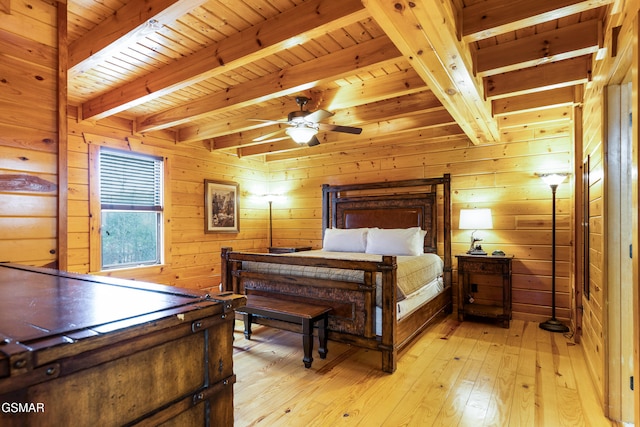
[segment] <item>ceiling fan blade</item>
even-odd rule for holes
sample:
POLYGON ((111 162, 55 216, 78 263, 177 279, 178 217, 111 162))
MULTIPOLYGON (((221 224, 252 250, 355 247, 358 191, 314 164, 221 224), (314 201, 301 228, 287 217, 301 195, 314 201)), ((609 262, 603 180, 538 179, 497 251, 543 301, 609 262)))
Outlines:
POLYGON ((257 137, 252 140, 254 142, 258 142, 263 141, 281 133, 285 131, 285 128, 281 128, 276 131, 257 137))
POLYGON ((316 136, 313 136, 311 140, 306 144, 310 147, 316 146, 321 144, 316 136))
POLYGON ((316 111, 311 113, 303 117, 306 122, 311 122, 316 123, 326 118, 333 116, 335 114, 325 110, 318 110, 316 111))
POLYGON ((318 129, 325 131, 331 131, 347 133, 354 134, 360 134, 363 129, 354 127, 337 125, 318 123, 318 129))

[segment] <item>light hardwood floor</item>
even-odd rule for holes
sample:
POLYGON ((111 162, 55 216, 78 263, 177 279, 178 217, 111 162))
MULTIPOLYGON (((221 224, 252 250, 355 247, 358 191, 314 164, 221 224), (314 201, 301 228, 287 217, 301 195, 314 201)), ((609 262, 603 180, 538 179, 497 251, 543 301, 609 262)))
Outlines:
POLYGON ((243 337, 241 321, 236 321, 234 349, 234 370, 237 376, 234 392, 235 422, 236 426, 454 426, 618 426, 605 418, 587 371, 580 347, 560 334, 553 334, 539 329, 536 323, 513 321, 509 330, 493 324, 472 322, 459 322, 452 315, 429 328, 401 355, 396 372, 390 375, 380 371, 380 353, 361 349, 330 341, 328 358, 322 361, 317 354, 317 339, 314 348, 314 360, 311 369, 305 369, 302 362, 302 338, 297 334, 256 325, 250 342, 243 337))

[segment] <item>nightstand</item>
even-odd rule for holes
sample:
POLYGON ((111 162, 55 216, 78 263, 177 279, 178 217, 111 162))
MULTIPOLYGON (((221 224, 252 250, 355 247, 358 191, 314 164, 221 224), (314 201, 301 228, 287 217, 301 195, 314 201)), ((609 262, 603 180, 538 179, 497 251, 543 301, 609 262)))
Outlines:
POLYGON ((458 262, 458 319, 463 321, 467 315, 496 319, 502 322, 502 327, 509 328, 512 312, 512 301, 511 297, 512 287, 512 255, 499 256, 477 255, 456 255, 458 262))
POLYGON ((308 251, 312 249, 312 247, 308 246, 305 246, 301 247, 269 247, 269 253, 276 254, 291 253, 295 252, 308 251))

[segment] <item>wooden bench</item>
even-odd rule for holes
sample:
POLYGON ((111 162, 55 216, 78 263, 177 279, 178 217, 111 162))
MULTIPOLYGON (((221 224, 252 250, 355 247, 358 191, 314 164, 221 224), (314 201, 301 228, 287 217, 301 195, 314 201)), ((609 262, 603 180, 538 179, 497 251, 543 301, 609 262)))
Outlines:
POLYGON ((250 339, 251 335, 251 326, 254 315, 276 320, 297 324, 302 326, 304 356, 303 361, 306 368, 310 368, 313 360, 312 354, 313 348, 313 324, 318 323, 319 348, 318 353, 323 360, 327 354, 327 336, 328 314, 332 309, 329 307, 256 295, 246 295, 247 299, 246 305, 237 309, 238 312, 243 314, 245 338, 250 339))

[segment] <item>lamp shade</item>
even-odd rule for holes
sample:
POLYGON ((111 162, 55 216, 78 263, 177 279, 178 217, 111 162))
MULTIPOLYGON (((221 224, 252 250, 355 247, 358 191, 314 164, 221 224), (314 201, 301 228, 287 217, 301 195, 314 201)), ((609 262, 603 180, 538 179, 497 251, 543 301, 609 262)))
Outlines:
POLYGON ((310 127, 304 126, 298 126, 294 127, 286 128, 286 134, 290 136, 293 140, 295 142, 299 144, 305 144, 309 142, 312 138, 314 136, 318 133, 318 130, 310 127))
POLYGON ((551 173, 547 174, 541 174, 539 175, 540 177, 547 185, 552 186, 557 186, 563 182, 564 182, 567 176, 567 174, 554 173, 551 173))
POLYGON ((479 209, 460 209, 460 216, 459 229, 468 229, 472 230, 485 229, 489 229, 493 228, 491 210, 487 208, 483 208, 479 209))

